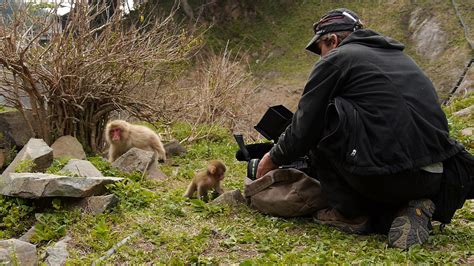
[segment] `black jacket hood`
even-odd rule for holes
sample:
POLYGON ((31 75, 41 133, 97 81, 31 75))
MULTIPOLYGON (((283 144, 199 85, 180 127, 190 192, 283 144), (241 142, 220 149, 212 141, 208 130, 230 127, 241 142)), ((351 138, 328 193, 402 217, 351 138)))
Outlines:
POLYGON ((341 42, 340 46, 350 43, 355 43, 371 47, 389 49, 404 50, 405 46, 399 42, 389 37, 384 36, 372 30, 366 29, 362 29, 354 32, 341 42))

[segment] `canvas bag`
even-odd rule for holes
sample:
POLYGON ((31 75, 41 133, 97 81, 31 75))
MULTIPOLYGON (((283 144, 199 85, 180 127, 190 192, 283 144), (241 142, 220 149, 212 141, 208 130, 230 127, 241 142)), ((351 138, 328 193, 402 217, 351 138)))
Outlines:
POLYGON ((322 196, 320 183, 315 179, 308 176, 303 172, 292 168, 287 169, 276 169, 269 172, 257 180, 253 181, 248 178, 245 179, 245 183, 244 194, 251 207, 263 213, 275 216, 286 217, 293 217, 310 215, 319 210, 328 207, 326 199, 322 196))

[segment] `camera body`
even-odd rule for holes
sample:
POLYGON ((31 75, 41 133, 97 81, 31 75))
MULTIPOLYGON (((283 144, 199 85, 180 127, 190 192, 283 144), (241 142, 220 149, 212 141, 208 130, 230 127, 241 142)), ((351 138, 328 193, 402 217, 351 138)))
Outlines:
MULTIPOLYGON (((252 180, 255 180, 258 167, 261 159, 275 144, 280 136, 291 122, 293 115, 294 114, 282 105, 277 105, 269 108, 258 123, 254 128, 270 142, 245 145, 242 134, 233 134, 240 149, 236 153, 236 159, 240 161, 247 161, 247 177, 252 180)), ((304 156, 289 164, 280 166, 281 169, 288 168, 294 168, 302 171, 308 173, 310 167, 308 157, 304 156)))

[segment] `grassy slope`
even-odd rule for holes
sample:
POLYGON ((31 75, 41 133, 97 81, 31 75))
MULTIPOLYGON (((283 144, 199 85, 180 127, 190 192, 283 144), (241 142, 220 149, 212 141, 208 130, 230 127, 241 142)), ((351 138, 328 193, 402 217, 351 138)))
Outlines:
MULTIPOLYGON (((311 26, 322 14, 328 10, 343 6, 356 11, 363 20, 366 27, 375 30, 399 40, 407 46, 406 50, 420 65, 434 82, 438 89, 442 98, 453 86, 468 60, 469 49, 450 1, 422 1, 323 1, 310 0, 297 2, 289 8, 283 8, 274 1, 258 1, 257 14, 256 20, 241 20, 224 27, 214 29, 214 35, 217 46, 223 46, 226 41, 230 39, 230 45, 248 50, 253 55, 251 65, 254 72, 263 76, 273 72, 265 82, 271 86, 278 84, 284 84, 290 86, 296 85, 302 87, 311 68, 318 57, 303 50, 313 33, 311 26), (422 11, 422 19, 436 17, 442 30, 446 31, 448 38, 448 46, 439 57, 432 61, 427 60, 416 54, 414 44, 410 38, 408 27, 410 13, 419 7, 422 11)), ((463 11, 467 9, 467 1, 458 1, 463 11)), ((468 23, 472 22, 467 18, 468 23)))

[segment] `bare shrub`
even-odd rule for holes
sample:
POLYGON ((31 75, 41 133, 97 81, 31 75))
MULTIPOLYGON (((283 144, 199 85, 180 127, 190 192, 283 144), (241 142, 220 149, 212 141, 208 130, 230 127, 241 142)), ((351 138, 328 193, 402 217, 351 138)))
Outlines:
POLYGON ((36 134, 50 143, 55 136, 74 135, 88 148, 95 152, 102 141, 104 127, 111 113, 118 110, 123 110, 143 120, 153 120, 161 114, 159 107, 152 104, 161 94, 163 88, 159 86, 160 82, 174 75, 174 66, 186 61, 200 44, 199 40, 178 27, 173 21, 173 13, 161 19, 136 24, 123 22, 123 16, 118 12, 105 19, 101 18, 101 24, 97 25, 97 16, 103 13, 104 7, 90 6, 79 0, 75 5, 64 24, 58 19, 54 9, 50 13, 39 15, 28 7, 15 11, 10 21, 4 18, 0 22, 0 96, 5 97, 7 103, 24 113, 24 100, 32 110, 34 119, 28 124, 39 123, 40 131, 36 134), (149 88, 145 97, 139 97, 145 87, 149 88))
POLYGON ((161 109, 167 114, 170 121, 186 121, 191 123, 194 127, 193 134, 186 139, 190 141, 195 139, 204 137, 208 133, 213 130, 213 126, 223 126, 231 130, 236 131, 246 130, 250 122, 251 115, 253 108, 249 102, 249 98, 253 93, 256 86, 251 74, 244 63, 244 60, 237 55, 232 57, 232 53, 228 49, 219 54, 211 53, 205 57, 200 58, 193 71, 189 73, 186 79, 180 83, 182 87, 178 88, 172 88, 168 90, 161 102, 161 109), (199 127, 204 124, 210 127, 199 127))

